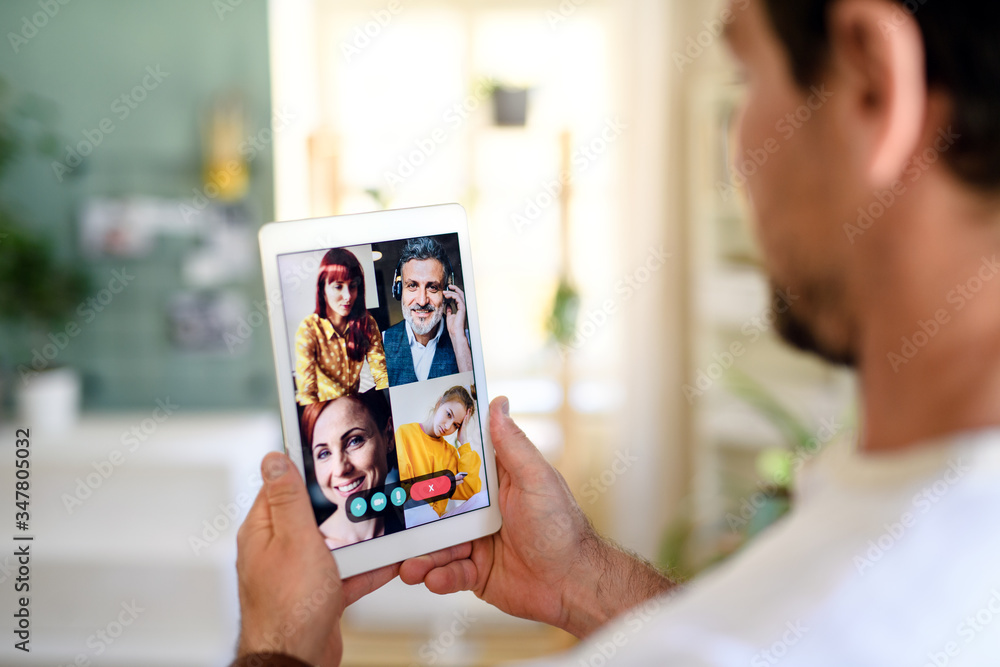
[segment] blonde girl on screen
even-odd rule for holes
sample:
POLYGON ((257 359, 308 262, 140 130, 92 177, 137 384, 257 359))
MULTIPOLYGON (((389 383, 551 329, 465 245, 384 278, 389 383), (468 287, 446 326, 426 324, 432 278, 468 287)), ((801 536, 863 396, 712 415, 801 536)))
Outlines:
MULTIPOLYGON (((437 400, 427 418, 422 422, 402 425, 397 429, 395 437, 401 482, 433 472, 450 471, 456 476, 456 489, 452 499, 467 500, 480 491, 482 487, 480 475, 481 457, 473 450, 468 437, 469 424, 475 411, 475 403, 468 390, 461 386, 454 386, 445 391, 437 400), (444 437, 457 432, 456 446, 449 443, 444 437)), ((431 506, 440 517, 447 509, 448 499, 432 502, 431 506)))

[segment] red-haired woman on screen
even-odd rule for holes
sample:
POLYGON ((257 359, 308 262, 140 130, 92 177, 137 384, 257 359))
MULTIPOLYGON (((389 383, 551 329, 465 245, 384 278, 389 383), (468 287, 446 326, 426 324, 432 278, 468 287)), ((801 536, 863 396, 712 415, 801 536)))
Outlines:
POLYGON ((364 273, 360 263, 353 253, 344 249, 332 249, 326 253, 321 263, 317 279, 315 312, 306 317, 299 327, 296 337, 296 373, 297 385, 296 400, 301 405, 330 400, 358 391, 362 367, 367 359, 377 389, 389 388, 384 351, 380 332, 374 318, 366 311, 364 273))
POLYGON ((309 485, 316 484, 324 497, 335 509, 327 516, 318 518, 320 531, 329 548, 333 549, 401 530, 403 526, 401 515, 387 509, 364 521, 353 521, 347 517, 349 511, 348 500, 355 494, 382 488, 388 481, 389 472, 397 466, 390 407, 382 392, 370 391, 363 394, 347 396, 328 402, 310 404, 304 408, 301 420, 303 454, 312 465, 307 468, 306 480, 309 485))

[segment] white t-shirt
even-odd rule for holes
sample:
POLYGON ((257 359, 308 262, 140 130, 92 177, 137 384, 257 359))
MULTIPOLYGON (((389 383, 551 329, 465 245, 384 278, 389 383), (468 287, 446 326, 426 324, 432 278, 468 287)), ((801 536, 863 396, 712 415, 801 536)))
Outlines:
POLYGON ((838 667, 962 667, 1000 665, 1000 428, 957 435, 898 454, 861 455, 847 442, 831 446, 802 470, 794 511, 737 555, 672 596, 655 599, 626 614, 563 658, 531 664, 567 667, 641 666, 838 667))

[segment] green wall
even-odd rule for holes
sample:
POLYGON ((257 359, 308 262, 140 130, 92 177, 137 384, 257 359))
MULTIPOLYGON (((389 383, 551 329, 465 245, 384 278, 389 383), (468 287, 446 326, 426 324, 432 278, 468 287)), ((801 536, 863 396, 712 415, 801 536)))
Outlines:
MULTIPOLYGON (((240 91, 246 102, 249 135, 271 125, 266 0, 100 0, 6 0, 0 4, 0 23, 5 38, 0 46, 0 75, 8 84, 12 95, 36 94, 56 103, 56 128, 64 143, 76 143, 107 118, 115 127, 73 173, 59 182, 47 157, 22 158, 0 184, 0 200, 24 224, 54 240, 65 258, 77 253, 79 207, 89 197, 144 195, 183 199, 202 186, 202 123, 214 98, 229 91, 240 91), (125 118, 118 98, 143 82, 148 67, 168 73, 125 118), (15 50, 9 34, 23 32, 25 16, 44 26, 15 50), (43 4, 59 11, 42 21, 43 4), (232 8, 220 17, 219 6, 232 8)), ((96 409, 152 407, 155 399, 167 397, 187 408, 274 406, 274 380, 267 326, 259 327, 240 353, 179 351, 169 341, 166 312, 172 295, 187 289, 181 270, 185 256, 193 249, 194 239, 160 238, 153 252, 140 259, 104 259, 87 264, 94 294, 108 284, 112 270, 125 268, 136 280, 89 323, 74 314, 82 329, 56 360, 78 368, 85 378, 85 406, 96 409)), ((272 160, 270 146, 253 160, 250 192, 246 201, 253 229, 273 218, 272 160)), ((20 381, 14 371, 44 339, 24 336, 23 327, 0 327, 0 358, 7 372, 6 397, 20 381)), ((263 297, 255 246, 253 276, 229 286, 253 302, 263 297)))

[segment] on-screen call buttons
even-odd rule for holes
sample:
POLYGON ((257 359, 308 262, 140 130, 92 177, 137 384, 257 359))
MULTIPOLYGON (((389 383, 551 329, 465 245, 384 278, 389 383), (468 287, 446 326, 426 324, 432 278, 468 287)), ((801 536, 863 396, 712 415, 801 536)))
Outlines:
POLYGON ((455 474, 448 470, 435 472, 392 484, 359 492, 348 498, 348 520, 357 523, 378 518, 389 510, 401 516, 404 509, 409 508, 408 502, 426 504, 453 497, 456 487, 455 474))
POLYGON ((414 501, 428 504, 436 501, 450 498, 454 495, 456 486, 454 473, 449 470, 442 470, 399 482, 403 487, 409 489, 409 497, 414 501))
POLYGON ((354 517, 359 518, 363 517, 367 510, 367 501, 362 497, 355 497, 350 503, 350 512, 354 517))
POLYGON ((443 495, 448 495, 451 489, 452 481, 448 476, 443 475, 415 483, 411 486, 410 493, 411 498, 417 501, 425 500, 443 495))
POLYGON ((348 519, 353 522, 358 523, 378 518, 388 511, 394 511, 401 514, 403 505, 407 502, 408 496, 405 489, 397 483, 394 484, 361 491, 348 498, 348 519))

